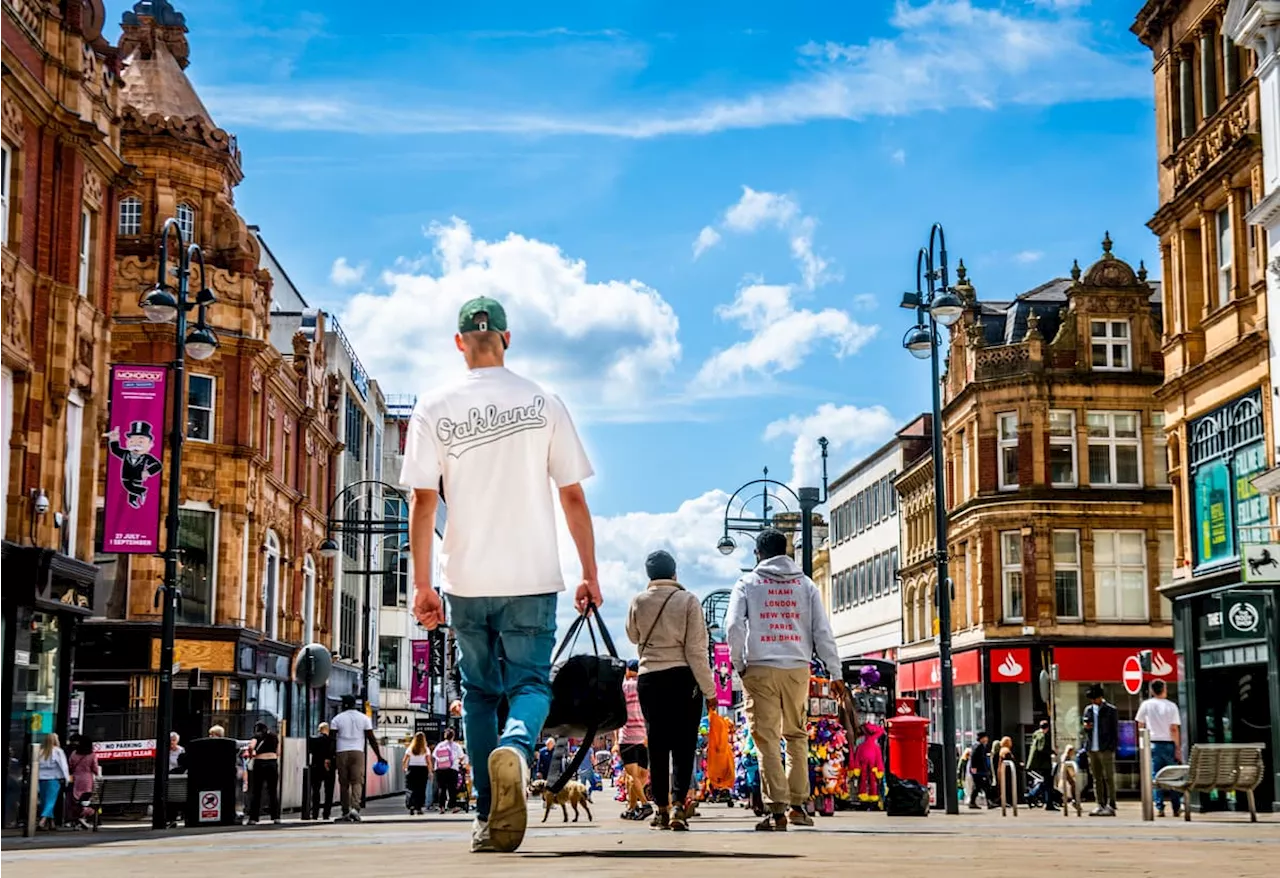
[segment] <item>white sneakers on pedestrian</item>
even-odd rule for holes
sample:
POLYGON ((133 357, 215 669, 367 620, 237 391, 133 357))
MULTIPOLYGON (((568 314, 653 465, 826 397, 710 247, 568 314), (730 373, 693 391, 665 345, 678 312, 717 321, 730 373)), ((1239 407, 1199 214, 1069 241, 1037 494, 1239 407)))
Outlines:
POLYGON ((487 853, 496 851, 490 838, 488 821, 481 821, 478 817, 473 821, 471 853, 487 853))
POLYGON ((491 806, 487 826, 488 834, 493 850, 500 852, 511 852, 516 850, 522 842, 527 828, 528 812, 526 793, 528 782, 528 767, 525 757, 518 749, 508 746, 496 748, 490 755, 488 762, 491 796, 491 806))

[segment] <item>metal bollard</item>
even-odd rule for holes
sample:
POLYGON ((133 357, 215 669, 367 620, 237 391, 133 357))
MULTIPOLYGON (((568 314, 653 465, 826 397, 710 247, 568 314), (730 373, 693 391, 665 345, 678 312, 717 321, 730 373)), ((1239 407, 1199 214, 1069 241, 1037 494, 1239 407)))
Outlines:
POLYGON ((32 744, 30 748, 29 775, 26 825, 24 831, 24 837, 34 837, 38 820, 39 764, 40 745, 32 744))
POLYGON ((1006 816, 1007 805, 1011 804, 1014 817, 1018 815, 1018 804, 1017 775, 1016 768, 1011 760, 1002 762, 999 780, 999 792, 1001 804, 1001 816, 1006 816), (1008 793, 1012 794, 1011 800, 1008 793))
POLYGON ((1148 729, 1144 727, 1139 729, 1138 737, 1139 749, 1139 765, 1141 800, 1142 816, 1142 821, 1155 821, 1155 815, 1152 784, 1152 759, 1150 733, 1148 729))

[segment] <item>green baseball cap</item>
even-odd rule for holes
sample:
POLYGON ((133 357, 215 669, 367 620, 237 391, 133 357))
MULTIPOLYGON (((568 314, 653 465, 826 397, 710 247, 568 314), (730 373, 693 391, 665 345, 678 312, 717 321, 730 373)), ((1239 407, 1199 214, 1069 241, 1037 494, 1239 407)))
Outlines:
POLYGON ((499 302, 489 297, 478 297, 465 303, 459 311, 458 332, 463 333, 481 331, 506 332, 508 328, 505 310, 499 302))

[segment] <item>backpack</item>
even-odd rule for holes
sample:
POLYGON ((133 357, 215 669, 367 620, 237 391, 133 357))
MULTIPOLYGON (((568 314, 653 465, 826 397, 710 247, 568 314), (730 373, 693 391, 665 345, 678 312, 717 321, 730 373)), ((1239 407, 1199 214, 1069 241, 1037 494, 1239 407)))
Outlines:
POLYGON ((454 768, 454 759, 452 749, 447 742, 441 742, 436 748, 434 756, 435 760, 435 766, 437 770, 446 770, 454 768))
MULTIPOLYGON (((591 742, 599 733, 621 729, 627 723, 627 707, 622 685, 626 675, 626 664, 618 656, 612 640, 594 604, 589 604, 586 612, 576 618, 562 640, 552 661, 551 704, 542 734, 557 737, 572 737, 591 742), (574 643, 584 626, 592 639, 592 654, 575 654, 560 662, 561 655, 574 643), (596 636, 596 629, 607 653, 601 655, 596 636)), ((589 747, 579 747, 572 758, 549 788, 554 793, 560 792, 575 775, 589 751, 589 747)))

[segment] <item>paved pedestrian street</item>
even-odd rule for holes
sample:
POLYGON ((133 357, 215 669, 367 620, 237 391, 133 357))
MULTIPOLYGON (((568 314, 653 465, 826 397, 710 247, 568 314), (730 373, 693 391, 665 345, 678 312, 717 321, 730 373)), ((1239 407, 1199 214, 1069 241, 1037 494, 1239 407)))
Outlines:
POLYGON ((1001 819, 998 811, 909 819, 866 813, 845 813, 818 821, 817 828, 767 834, 753 832, 754 817, 743 809, 708 808, 688 833, 656 832, 645 825, 620 821, 613 803, 598 800, 594 823, 562 824, 556 814, 543 826, 540 807, 532 814, 531 831, 521 852, 508 855, 471 855, 468 850, 470 818, 462 815, 408 818, 389 802, 374 804, 362 825, 305 824, 290 818, 283 826, 176 832, 157 837, 144 830, 105 830, 97 834, 69 833, 34 840, 4 839, 2 862, 5 878, 133 878, 138 875, 253 875, 262 878, 308 878, 317 874, 389 878, 445 874, 528 876, 732 875, 736 878, 866 874, 1012 876, 1039 874, 1235 878, 1274 876, 1280 853, 1280 815, 1263 815, 1258 825, 1238 814, 1199 816, 1190 824, 1170 819, 1141 824, 1136 803, 1122 804, 1122 816, 1112 820, 1028 811, 1001 819))

